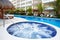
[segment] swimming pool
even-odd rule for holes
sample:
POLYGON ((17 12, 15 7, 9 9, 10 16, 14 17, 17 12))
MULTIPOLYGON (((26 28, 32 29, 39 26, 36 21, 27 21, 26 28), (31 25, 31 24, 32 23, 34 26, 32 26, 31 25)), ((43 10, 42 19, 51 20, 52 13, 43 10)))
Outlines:
POLYGON ((60 19, 54 18, 45 18, 32 16, 25 16, 15 15, 15 17, 22 18, 32 21, 43 22, 45 22, 53 25, 58 27, 59 29, 60 27, 60 19))

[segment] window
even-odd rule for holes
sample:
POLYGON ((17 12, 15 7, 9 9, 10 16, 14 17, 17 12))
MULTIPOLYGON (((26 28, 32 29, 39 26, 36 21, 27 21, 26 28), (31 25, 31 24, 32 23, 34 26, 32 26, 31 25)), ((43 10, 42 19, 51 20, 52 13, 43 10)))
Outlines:
POLYGON ((31 4, 33 2, 31 1, 27 2, 25 3, 27 4, 31 4))

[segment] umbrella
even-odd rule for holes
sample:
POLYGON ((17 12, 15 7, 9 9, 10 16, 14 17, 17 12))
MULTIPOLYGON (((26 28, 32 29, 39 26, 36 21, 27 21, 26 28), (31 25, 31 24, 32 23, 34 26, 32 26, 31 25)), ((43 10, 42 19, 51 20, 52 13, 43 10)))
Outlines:
POLYGON ((1 13, 0 14, 0 18, 3 18, 2 15, 3 17, 3 14, 5 11, 10 9, 11 10, 15 9, 12 3, 8 0, 0 0, 0 7, 1 13))
POLYGON ((14 8, 13 4, 8 0, 0 0, 0 8, 3 9, 10 9, 14 8))
POLYGON ((44 9, 46 10, 53 10, 55 8, 51 7, 47 7, 47 8, 44 9))

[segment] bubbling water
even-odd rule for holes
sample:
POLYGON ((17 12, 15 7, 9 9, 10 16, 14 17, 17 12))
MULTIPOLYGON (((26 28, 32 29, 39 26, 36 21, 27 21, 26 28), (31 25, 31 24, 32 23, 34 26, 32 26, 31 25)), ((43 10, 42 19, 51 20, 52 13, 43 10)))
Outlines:
MULTIPOLYGON (((19 23, 12 26, 7 29, 9 33, 9 34, 22 38, 24 38, 34 39, 39 38, 50 38, 54 36, 52 36, 53 32, 57 33, 55 32, 57 31, 53 31, 56 29, 52 30, 49 30, 48 27, 50 26, 45 25, 47 26, 40 26, 45 24, 37 23, 32 23, 34 22, 30 23, 26 22, 27 23, 19 23), (16 26, 17 24, 18 26, 19 27, 16 26)), ((56 35, 57 34, 55 34, 55 35, 56 35)))

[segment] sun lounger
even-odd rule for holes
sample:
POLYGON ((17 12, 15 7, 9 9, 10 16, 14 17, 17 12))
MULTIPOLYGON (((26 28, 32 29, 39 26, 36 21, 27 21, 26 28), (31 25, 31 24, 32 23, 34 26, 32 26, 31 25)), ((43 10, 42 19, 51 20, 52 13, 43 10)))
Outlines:
POLYGON ((4 15, 5 20, 6 19, 10 19, 14 18, 14 15, 8 14, 6 15, 4 15))

